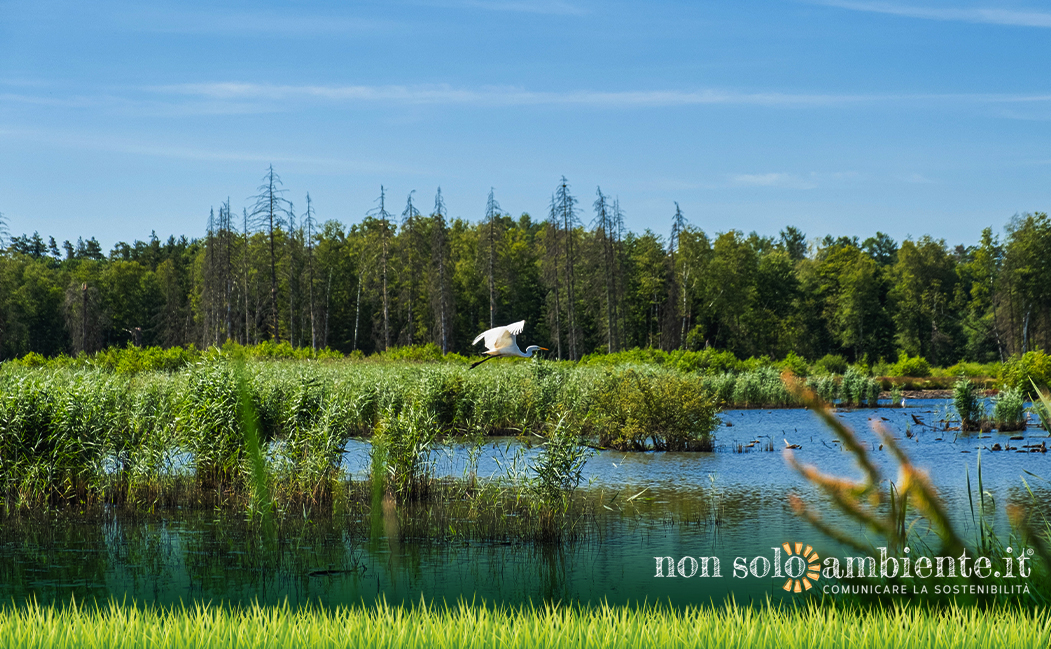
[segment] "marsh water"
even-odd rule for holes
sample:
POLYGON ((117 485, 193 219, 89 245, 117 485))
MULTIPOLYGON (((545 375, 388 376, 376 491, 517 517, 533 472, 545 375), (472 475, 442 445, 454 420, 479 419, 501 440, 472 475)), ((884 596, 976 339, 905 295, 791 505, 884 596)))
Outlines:
MULTIPOLYGON (((573 541, 559 543, 448 541, 392 537, 378 529, 364 535, 351 532, 354 522, 335 514, 288 516, 277 526, 262 526, 230 511, 170 510, 134 516, 105 511, 10 518, 0 523, 0 599, 7 601, 123 600, 144 603, 212 602, 346 605, 383 599, 394 602, 473 600, 486 603, 670 601, 675 604, 719 602, 731 594, 739 602, 785 597, 782 578, 733 575, 734 558, 773 557, 774 548, 785 542, 804 542, 823 555, 844 551, 793 513, 787 499, 794 493, 819 509, 826 520, 853 537, 865 538, 865 529, 837 513, 784 459, 785 444, 799 445, 794 457, 826 472, 854 479, 861 477, 853 458, 809 410, 725 410, 714 453, 628 453, 598 450, 587 462, 581 487, 597 505, 589 531, 573 541), (655 557, 720 557, 721 578, 655 577, 655 557)), ((1034 426, 1021 433, 964 434, 948 430, 943 420, 952 409, 945 400, 915 400, 906 408, 845 410, 837 414, 868 446, 885 479, 896 480, 897 467, 871 428, 875 422, 887 427, 918 466, 928 470, 960 531, 974 536, 970 495, 977 498, 979 456, 983 490, 996 513, 995 524, 1004 537, 1010 532, 1004 510, 1009 503, 1043 507, 1051 493, 1051 455, 1022 448, 1043 442, 1048 432, 1034 426), (1013 450, 990 451, 996 442, 1013 450)), ((490 439, 472 459, 469 447, 452 443, 434 456, 435 473, 457 477, 472 469, 483 479, 525 469, 536 448, 528 440, 490 439)), ((351 477, 364 478, 368 472, 369 443, 354 441, 347 448, 344 467, 351 477)))

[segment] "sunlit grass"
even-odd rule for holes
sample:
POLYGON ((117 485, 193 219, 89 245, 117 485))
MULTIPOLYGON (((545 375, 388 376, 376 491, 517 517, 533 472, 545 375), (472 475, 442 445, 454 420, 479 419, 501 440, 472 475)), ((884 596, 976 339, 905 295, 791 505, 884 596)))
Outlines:
POLYGON ((598 648, 613 647, 733 647, 790 649, 797 647, 866 647, 939 648, 1048 647, 1051 622, 1047 612, 1009 608, 989 610, 951 606, 933 610, 917 608, 847 609, 813 604, 797 607, 692 607, 688 608, 603 606, 579 608, 558 606, 495 608, 473 605, 407 608, 383 605, 328 610, 257 606, 237 610, 203 605, 185 609, 139 608, 125 606, 25 607, 0 609, 0 645, 8 649, 89 647, 95 649, 148 647, 158 649, 193 647, 253 648, 334 647, 491 647, 532 649, 536 647, 598 648))

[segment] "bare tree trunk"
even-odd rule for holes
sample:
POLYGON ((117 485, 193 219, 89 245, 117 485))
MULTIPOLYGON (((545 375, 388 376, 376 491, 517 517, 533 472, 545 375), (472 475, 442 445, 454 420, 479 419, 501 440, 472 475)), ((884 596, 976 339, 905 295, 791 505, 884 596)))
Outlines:
POLYGON ((439 340, 443 355, 449 352, 449 300, 445 269, 446 226, 445 221, 445 207, 439 186, 436 195, 433 216, 435 220, 434 227, 434 253, 437 259, 438 273, 438 285, 437 289, 439 324, 439 340))
POLYGON ((249 265, 249 237, 248 214, 246 208, 243 212, 244 220, 244 244, 243 248, 244 290, 244 315, 245 319, 244 342, 246 346, 250 343, 250 325, 248 289, 249 265))
MULTIPOLYGON (((329 332, 328 323, 330 308, 330 296, 332 276, 332 271, 330 268, 326 291, 325 304, 326 302, 324 318, 324 335, 322 343, 322 347, 327 347, 327 339, 329 332)), ((357 333, 355 328, 355 337, 357 333)))
POLYGON ((83 283, 81 291, 82 302, 81 309, 81 351, 87 351, 88 343, 88 287, 87 283, 83 283))
POLYGON ((361 299, 361 293, 364 270, 360 268, 359 272, 356 302, 354 335, 352 346, 352 351, 356 351, 359 331, 361 299))
POLYGON ((406 207, 403 213, 401 239, 405 245, 401 246, 405 254, 404 260, 409 272, 407 311, 407 341, 410 346, 415 344, 415 317, 420 278, 423 274, 422 263, 423 256, 421 253, 425 245, 420 234, 420 213, 411 202, 414 190, 409 192, 406 207))
POLYGON ((596 193, 597 197, 594 205, 596 213, 596 237, 602 250, 604 278, 607 337, 607 353, 612 353, 614 349, 614 332, 615 328, 613 314, 612 293, 613 271, 610 254, 612 250, 609 244, 610 238, 610 221, 606 197, 598 186, 596 193))
POLYGON ((554 298, 554 320, 556 355, 559 361, 563 359, 561 322, 560 286, 559 275, 560 229, 555 197, 552 196, 550 217, 545 230, 545 237, 548 243, 547 256, 545 267, 545 273, 547 281, 551 287, 551 292, 554 298))
POLYGON ((565 251, 566 311, 568 332, 569 354, 570 360, 577 360, 578 356, 577 343, 577 325, 575 316, 574 273, 574 260, 572 240, 576 221, 574 207, 576 200, 569 192, 568 183, 563 175, 560 184, 556 191, 557 213, 563 223, 565 239, 565 251))
POLYGON ((388 259, 390 255, 390 222, 391 216, 386 207, 387 191, 382 184, 379 189, 379 208, 368 213, 379 217, 379 254, 380 277, 383 283, 384 321, 384 352, 391 348, 391 327, 390 294, 387 282, 387 273, 388 259))
POLYGON ((494 191, 491 187, 487 202, 486 216, 488 223, 489 254, 488 263, 488 279, 490 322, 490 328, 495 328, 495 279, 494 275, 495 255, 495 220, 500 208, 494 197, 494 191))
POLYGON ((277 300, 277 289, 276 264, 274 210, 273 185, 271 180, 271 191, 270 206, 268 220, 268 232, 270 259, 270 267, 271 285, 270 296, 272 319, 272 324, 271 337, 275 342, 279 342, 279 326, 277 300))
POLYGON ((285 223, 285 219, 291 216, 291 205, 283 196, 286 190, 280 189, 281 179, 274 173, 272 164, 264 178, 264 184, 259 187, 260 193, 255 197, 256 201, 253 211, 253 217, 262 219, 266 228, 269 246, 271 339, 278 343, 280 338, 279 325, 279 314, 277 302, 278 285, 276 271, 276 233, 285 223))
POLYGON ((384 233, 382 247, 382 288, 384 339, 384 350, 389 349, 390 345, 389 306, 388 279, 387 273, 388 267, 387 261, 388 255, 388 243, 386 235, 384 233))
POLYGON ((316 351, 318 348, 318 333, 316 323, 316 310, 314 294, 314 275, 313 252, 313 236, 314 220, 312 206, 309 192, 306 197, 307 207, 305 220, 307 243, 309 304, 310 314, 311 340, 312 349, 316 351))
POLYGON ((288 336, 290 344, 294 347, 298 347, 295 326, 295 286, 297 277, 296 268, 296 233, 294 213, 290 206, 288 218, 288 291, 289 325, 288 336))

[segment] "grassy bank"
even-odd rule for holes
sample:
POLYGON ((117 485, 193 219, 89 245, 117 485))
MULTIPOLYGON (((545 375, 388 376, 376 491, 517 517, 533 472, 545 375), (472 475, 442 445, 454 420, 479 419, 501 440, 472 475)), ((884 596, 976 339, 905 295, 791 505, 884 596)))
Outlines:
POLYGON ((955 648, 1048 647, 1051 622, 1046 612, 1009 608, 992 611, 951 606, 935 611, 906 607, 864 610, 823 607, 814 604, 791 608, 727 608, 601 607, 488 608, 475 606, 397 608, 385 606, 331 610, 254 607, 238 611, 201 605, 191 609, 142 609, 121 606, 0 608, 0 646, 10 649, 90 647, 96 649, 219 647, 234 649, 293 647, 309 648, 338 647, 502 647, 633 648, 640 647, 740 647, 744 648, 845 647, 955 648))

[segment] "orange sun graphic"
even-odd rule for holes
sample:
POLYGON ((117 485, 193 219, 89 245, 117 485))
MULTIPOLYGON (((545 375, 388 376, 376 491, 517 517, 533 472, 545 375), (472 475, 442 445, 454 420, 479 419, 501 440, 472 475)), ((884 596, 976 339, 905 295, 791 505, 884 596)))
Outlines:
POLYGON ((804 561, 805 568, 795 577, 790 576, 783 585, 783 590, 797 593, 811 589, 813 585, 810 581, 817 581, 820 577, 819 556, 809 544, 803 549, 803 543, 794 542, 794 552, 792 545, 786 542, 781 545, 789 557, 797 557, 804 561))

